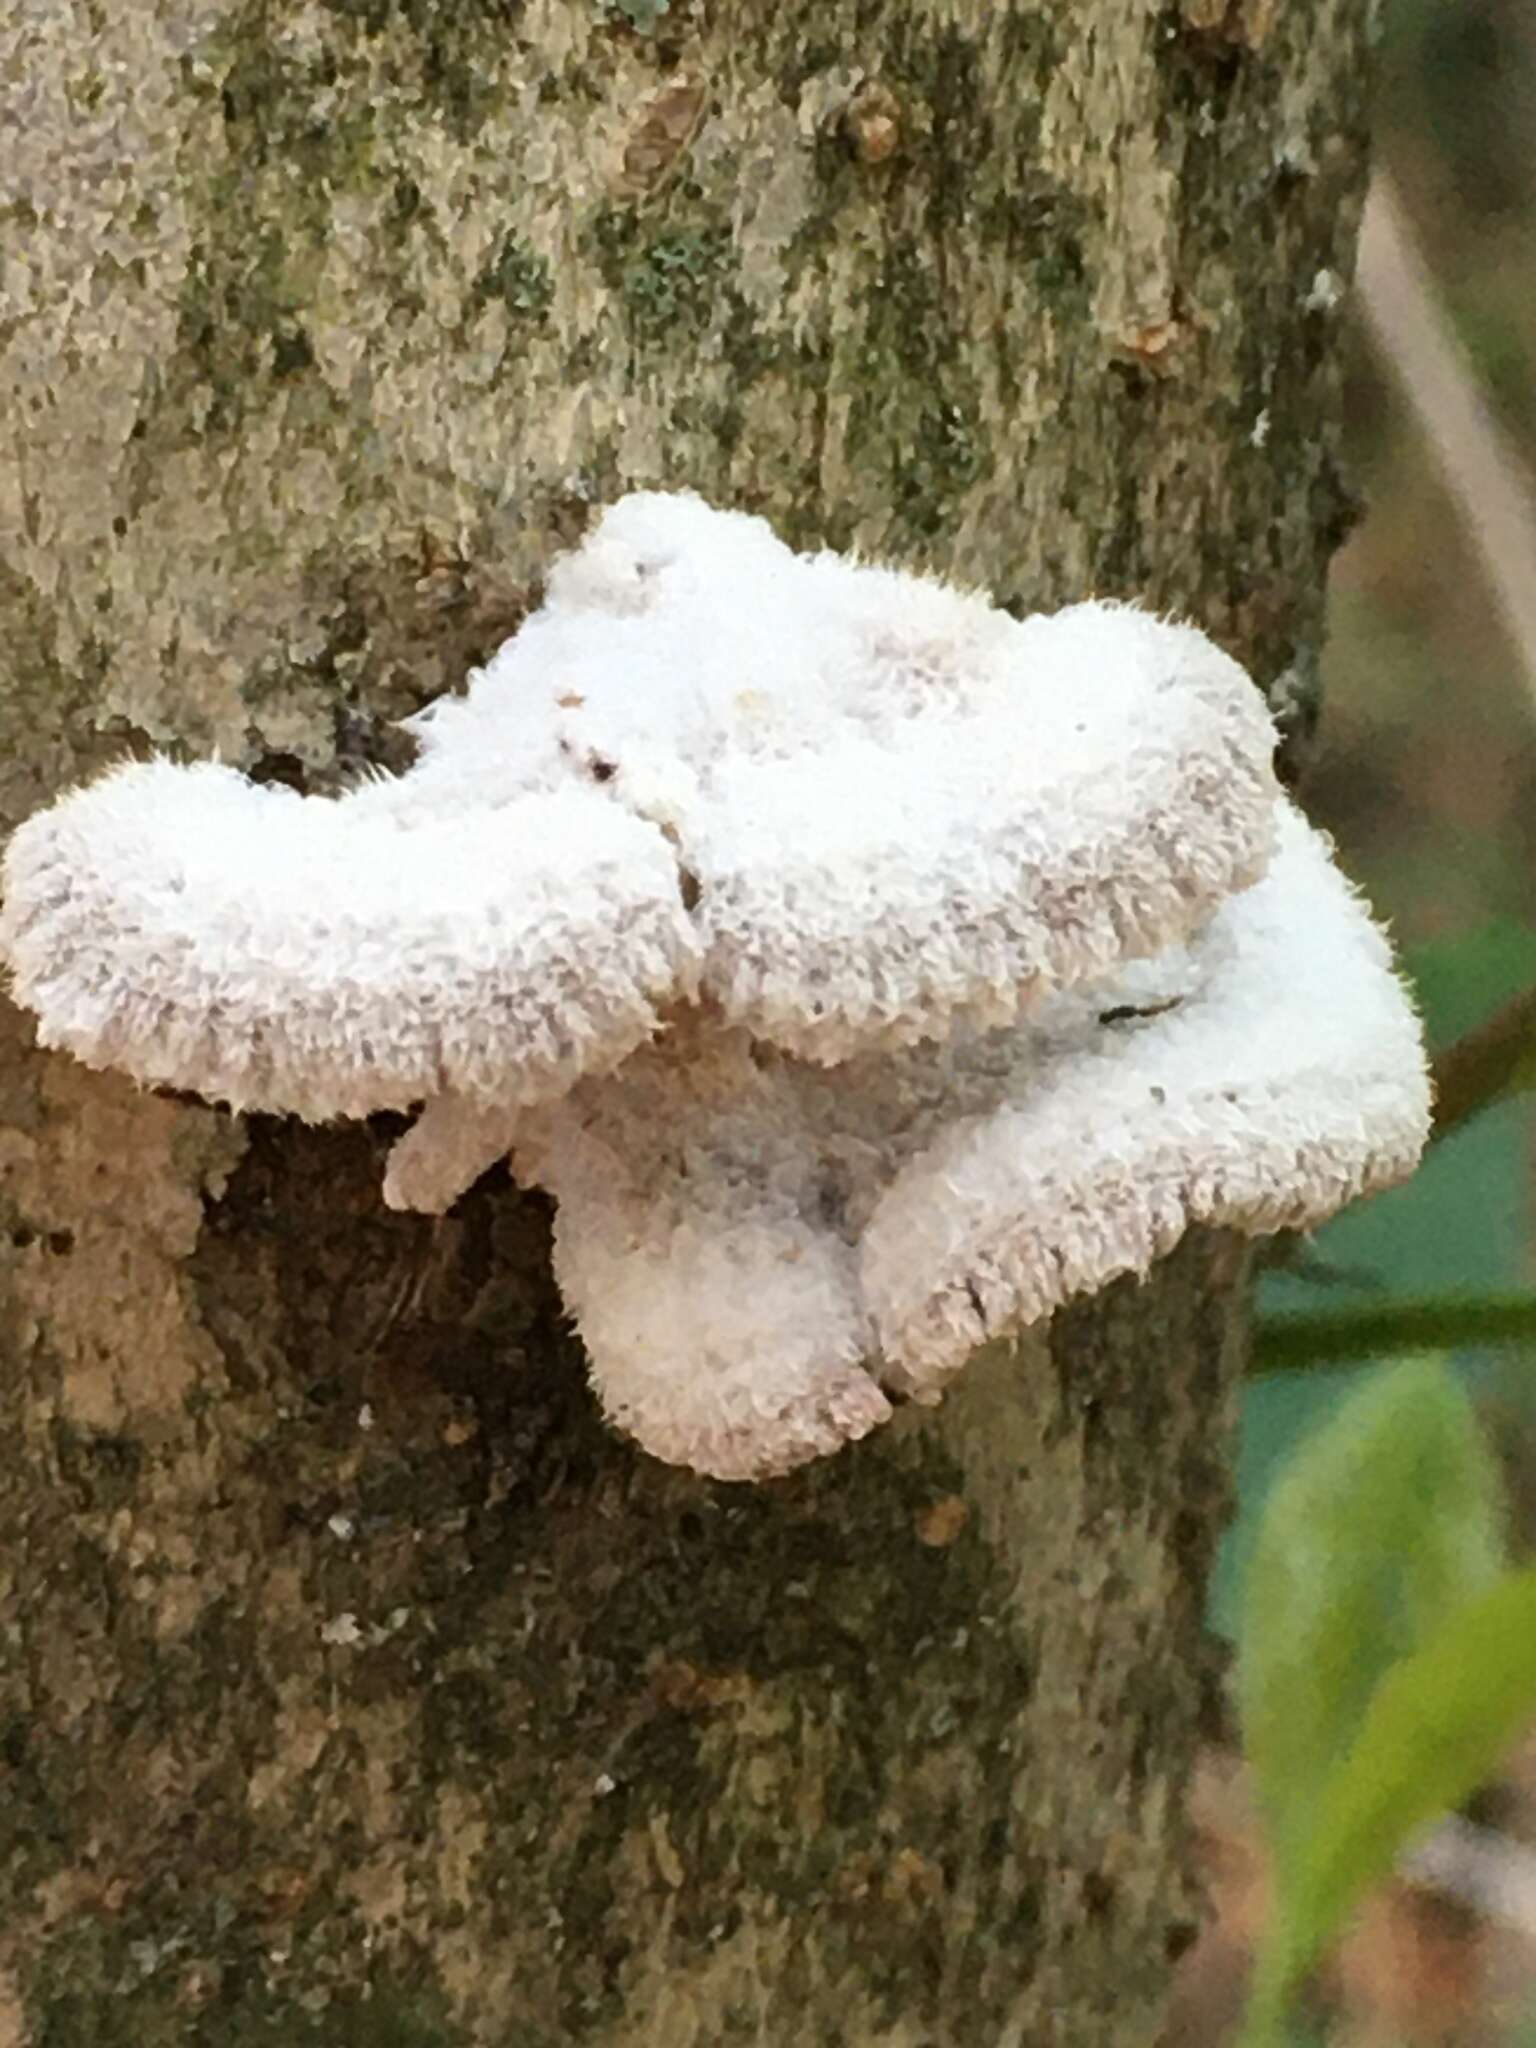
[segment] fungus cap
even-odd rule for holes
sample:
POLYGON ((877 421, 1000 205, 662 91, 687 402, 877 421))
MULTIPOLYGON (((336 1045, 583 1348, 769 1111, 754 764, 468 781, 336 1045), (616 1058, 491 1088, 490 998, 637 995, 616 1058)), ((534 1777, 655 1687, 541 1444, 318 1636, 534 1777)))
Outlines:
POLYGON ((1412 1167, 1428 1123, 1419 1029, 1369 918, 1273 779, 1268 715, 1243 672, 1194 629, 1104 603, 1019 622, 978 595, 831 555, 797 556, 761 521, 682 496, 638 493, 616 504, 551 575, 545 604, 467 688, 417 716, 418 763, 333 799, 256 786, 228 767, 135 763, 63 798, 19 828, 5 856, 0 948, 45 1045, 224 1102, 319 1119, 424 1104, 390 1161, 384 1194, 395 1205, 442 1210, 499 1156, 557 1196, 556 1268, 609 1416, 659 1456, 726 1478, 766 1477, 867 1433, 899 1398, 934 1399, 971 1348, 1158 1258, 1196 1221, 1258 1232, 1307 1223, 1412 1167))

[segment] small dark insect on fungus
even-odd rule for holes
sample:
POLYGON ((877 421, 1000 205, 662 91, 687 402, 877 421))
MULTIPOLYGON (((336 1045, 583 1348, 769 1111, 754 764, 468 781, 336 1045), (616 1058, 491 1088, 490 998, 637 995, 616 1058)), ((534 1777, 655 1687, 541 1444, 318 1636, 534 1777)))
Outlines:
POLYGON ((872 1430, 897 1396, 934 1401, 973 1347, 1158 1259, 1196 1221, 1261 1233, 1308 1224, 1413 1168, 1426 1132, 1427 1086, 1419 1032, 1378 930, 1271 774, 1272 726, 1249 679, 1196 630, 1102 603, 1017 622, 976 594, 829 555, 797 557, 760 521, 680 495, 636 494, 615 505, 551 574, 547 602, 458 697, 420 714, 418 764, 336 799, 304 798, 216 765, 131 764, 62 799, 19 829, 5 858, 0 947, 45 1045, 213 1100, 319 1120, 422 1105, 387 1172, 389 1202, 440 1211, 500 1155, 557 1197, 556 1267, 608 1415, 655 1455, 727 1479, 779 1474, 872 1430))

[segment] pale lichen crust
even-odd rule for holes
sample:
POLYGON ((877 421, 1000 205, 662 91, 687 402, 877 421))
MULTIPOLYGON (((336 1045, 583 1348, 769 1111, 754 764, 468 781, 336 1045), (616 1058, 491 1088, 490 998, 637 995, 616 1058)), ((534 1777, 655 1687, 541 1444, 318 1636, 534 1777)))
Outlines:
POLYGON ((1412 1171, 1427 1129, 1428 1091, 1418 1026, 1369 917, 1272 777, 1272 726, 1245 674, 1195 630, 1105 603, 1017 621, 976 594, 830 555, 796 556, 761 520, 652 492, 623 499, 551 573, 546 603, 468 687, 415 719, 422 757, 408 773, 325 800, 260 786, 219 765, 132 764, 61 800, 18 830, 5 857, 0 947, 46 1046, 226 1103, 319 1119, 425 1105, 389 1163, 386 1200, 440 1212, 500 1156, 557 1197, 556 1267, 608 1415, 655 1455, 725 1479, 762 1479, 834 1450, 887 1418, 893 1398, 934 1400, 971 1350, 1162 1256, 1196 1221, 1258 1233, 1314 1223, 1354 1196, 1412 1171))

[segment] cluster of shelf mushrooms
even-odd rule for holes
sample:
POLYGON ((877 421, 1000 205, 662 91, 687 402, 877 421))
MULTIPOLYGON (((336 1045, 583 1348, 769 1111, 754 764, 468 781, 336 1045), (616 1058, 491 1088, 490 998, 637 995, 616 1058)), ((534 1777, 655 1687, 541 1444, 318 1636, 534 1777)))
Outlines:
POLYGON ((251 783, 228 766, 134 762, 61 799, 15 833, 4 862, 0 949, 45 1046, 242 1109, 321 1120, 420 1107, 389 1161, 387 1201, 441 1212, 500 1157, 556 1197, 555 1268, 608 1417, 658 1457, 728 1480, 775 1476, 873 1430, 900 1399, 934 1402, 973 1350, 1158 1259, 1196 1222, 1257 1234, 1307 1226, 1413 1169, 1427 1132, 1428 1092, 1419 1030, 1378 929, 1273 776, 1271 722, 1244 672, 1195 630, 1102 602, 1018 621, 976 594, 829 554, 797 556, 760 520, 680 494, 639 493, 619 501, 551 572, 545 604, 468 684, 412 720, 421 755, 409 772, 324 799, 251 783))

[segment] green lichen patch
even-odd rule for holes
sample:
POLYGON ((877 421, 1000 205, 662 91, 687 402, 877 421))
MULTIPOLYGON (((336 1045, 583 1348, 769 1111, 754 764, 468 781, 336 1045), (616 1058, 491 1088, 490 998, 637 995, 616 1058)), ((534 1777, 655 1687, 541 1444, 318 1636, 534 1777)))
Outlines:
POLYGON ((600 13, 619 18, 640 34, 651 34, 658 28, 662 19, 670 10, 671 0, 593 0, 600 13))
POLYGON ((472 137, 497 108, 502 57, 508 38, 514 35, 524 11, 523 0, 455 0, 451 6, 440 0, 321 0, 327 11, 353 35, 368 42, 391 34, 409 53, 409 75, 402 81, 463 140, 472 137))
POLYGON ((145 1462, 144 1446, 132 1437, 118 1432, 85 1431, 59 1416, 52 1424, 52 1447, 60 1483, 82 1501, 105 1513, 127 1504, 134 1496, 145 1462))
POLYGON ((373 114, 362 96, 334 98, 340 81, 329 54, 302 61, 280 53, 255 34, 231 30, 229 60, 218 68, 224 149, 214 160, 193 213, 203 226, 195 235, 180 305, 179 337, 186 366, 202 389, 201 434, 231 433, 274 386, 302 377, 314 362, 307 320, 327 242, 332 190, 355 182, 373 147, 373 114))
POLYGON ((990 473, 996 456, 982 423, 975 377, 931 248, 911 240, 892 243, 866 290, 857 384, 849 414, 848 443, 851 458, 883 466, 891 511, 898 526, 916 540, 929 538, 945 530, 955 502, 990 473))
POLYGON ((549 262, 511 232, 502 241, 491 261, 484 267, 473 283, 470 299, 472 312, 494 301, 503 305, 514 319, 541 319, 547 312, 553 296, 553 282, 549 262))
POLYGON ((730 231, 722 225, 709 221, 646 232, 632 213, 615 209, 597 217, 590 234, 607 281, 617 294, 634 337, 643 343, 655 343, 680 334, 698 334, 715 318, 723 281, 728 277, 733 259, 730 231))
MULTIPOLYGON (((482 0, 449 9, 414 0, 327 0, 323 35, 282 38, 262 8, 248 4, 207 44, 188 90, 217 101, 219 146, 189 168, 193 242, 180 307, 181 375, 195 378, 190 429, 199 438, 238 434, 244 419, 283 391, 290 407, 307 380, 323 408, 327 397, 313 377, 317 287, 331 254, 334 209, 347 193, 383 205, 387 229, 377 259, 400 274, 391 298, 398 314, 421 310, 419 290, 408 274, 408 238, 433 228, 437 212, 412 140, 431 142, 433 128, 466 143, 504 101, 505 74, 521 9, 510 0, 482 0)), ((546 263, 510 234, 469 290, 476 305, 496 298, 520 319, 543 317, 552 292, 546 263)))

